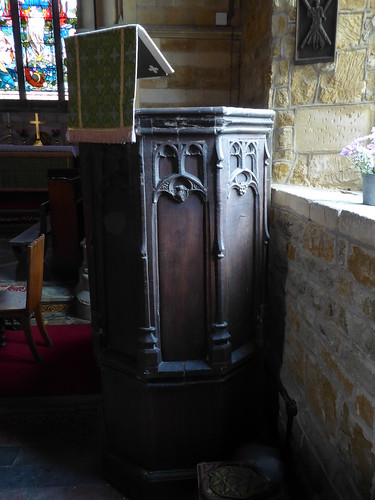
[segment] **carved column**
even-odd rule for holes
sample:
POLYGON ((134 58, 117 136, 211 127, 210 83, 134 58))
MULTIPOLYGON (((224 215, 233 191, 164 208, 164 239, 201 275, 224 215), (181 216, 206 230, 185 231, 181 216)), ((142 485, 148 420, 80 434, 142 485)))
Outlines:
POLYGON ((232 347, 230 340, 231 338, 228 332, 227 316, 225 308, 226 301, 225 272, 224 260, 225 254, 224 231, 225 210, 226 202, 226 192, 225 157, 222 142, 222 137, 218 136, 215 143, 217 160, 216 167, 216 223, 215 266, 216 303, 215 320, 212 326, 212 332, 210 336, 210 344, 209 357, 214 368, 219 368, 226 369, 230 364, 232 347))

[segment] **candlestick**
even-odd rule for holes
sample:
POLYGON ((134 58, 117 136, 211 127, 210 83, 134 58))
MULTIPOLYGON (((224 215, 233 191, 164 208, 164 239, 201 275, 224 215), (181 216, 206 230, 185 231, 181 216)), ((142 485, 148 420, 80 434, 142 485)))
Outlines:
POLYGON ((10 115, 8 111, 7 115, 8 125, 7 123, 8 133, 8 142, 10 145, 13 141, 12 134, 12 128, 10 120, 10 115))

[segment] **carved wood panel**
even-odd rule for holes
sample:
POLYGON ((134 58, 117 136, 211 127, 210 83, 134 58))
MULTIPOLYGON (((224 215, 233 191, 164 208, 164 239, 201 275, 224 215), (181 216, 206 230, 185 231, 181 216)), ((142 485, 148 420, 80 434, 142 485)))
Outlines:
POLYGON ((206 199, 206 147, 203 142, 183 143, 177 144, 170 143, 166 144, 154 143, 153 148, 153 198, 154 204, 153 223, 154 233, 155 277, 156 318, 161 346, 161 360, 166 361, 183 361, 191 359, 204 359, 206 355, 207 306, 205 298, 207 294, 206 231, 207 210, 206 199))
POLYGON ((98 258, 93 276, 100 276, 101 285, 97 289, 95 301, 100 298, 100 312, 94 311, 95 329, 102 332, 108 350, 127 356, 141 377, 161 377, 165 371, 198 373, 227 371, 236 362, 253 355, 263 304, 268 235, 266 218, 268 201, 269 167, 266 138, 270 122, 263 126, 256 113, 247 121, 247 114, 241 110, 233 116, 220 115, 216 119, 216 110, 190 116, 188 109, 172 119, 147 112, 136 144, 121 146, 91 146, 85 150, 87 169, 95 166, 93 201, 95 237, 98 258))

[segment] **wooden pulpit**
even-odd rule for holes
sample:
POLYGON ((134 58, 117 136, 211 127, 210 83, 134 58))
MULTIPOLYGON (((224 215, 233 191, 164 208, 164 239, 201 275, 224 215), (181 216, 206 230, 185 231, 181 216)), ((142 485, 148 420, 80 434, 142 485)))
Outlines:
POLYGON ((102 372, 104 439, 104 465, 106 478, 134 499, 178 498, 185 481, 196 481, 196 465, 203 461, 226 460, 237 444, 257 439, 262 431, 262 382, 263 376, 262 323, 264 310, 268 236, 267 219, 270 190, 270 142, 274 113, 268 110, 216 107, 210 108, 152 109, 135 111, 136 142, 125 144, 80 144, 80 151, 94 340, 102 372))

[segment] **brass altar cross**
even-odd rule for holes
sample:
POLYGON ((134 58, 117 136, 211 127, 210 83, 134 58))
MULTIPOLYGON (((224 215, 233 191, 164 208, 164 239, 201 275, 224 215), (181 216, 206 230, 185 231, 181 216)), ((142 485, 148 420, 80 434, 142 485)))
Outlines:
POLYGON ((36 138, 33 145, 36 146, 42 146, 43 144, 40 138, 40 133, 39 126, 40 124, 44 124, 47 122, 43 121, 39 121, 38 113, 35 113, 35 120, 33 120, 28 123, 33 124, 34 124, 36 129, 36 138))

